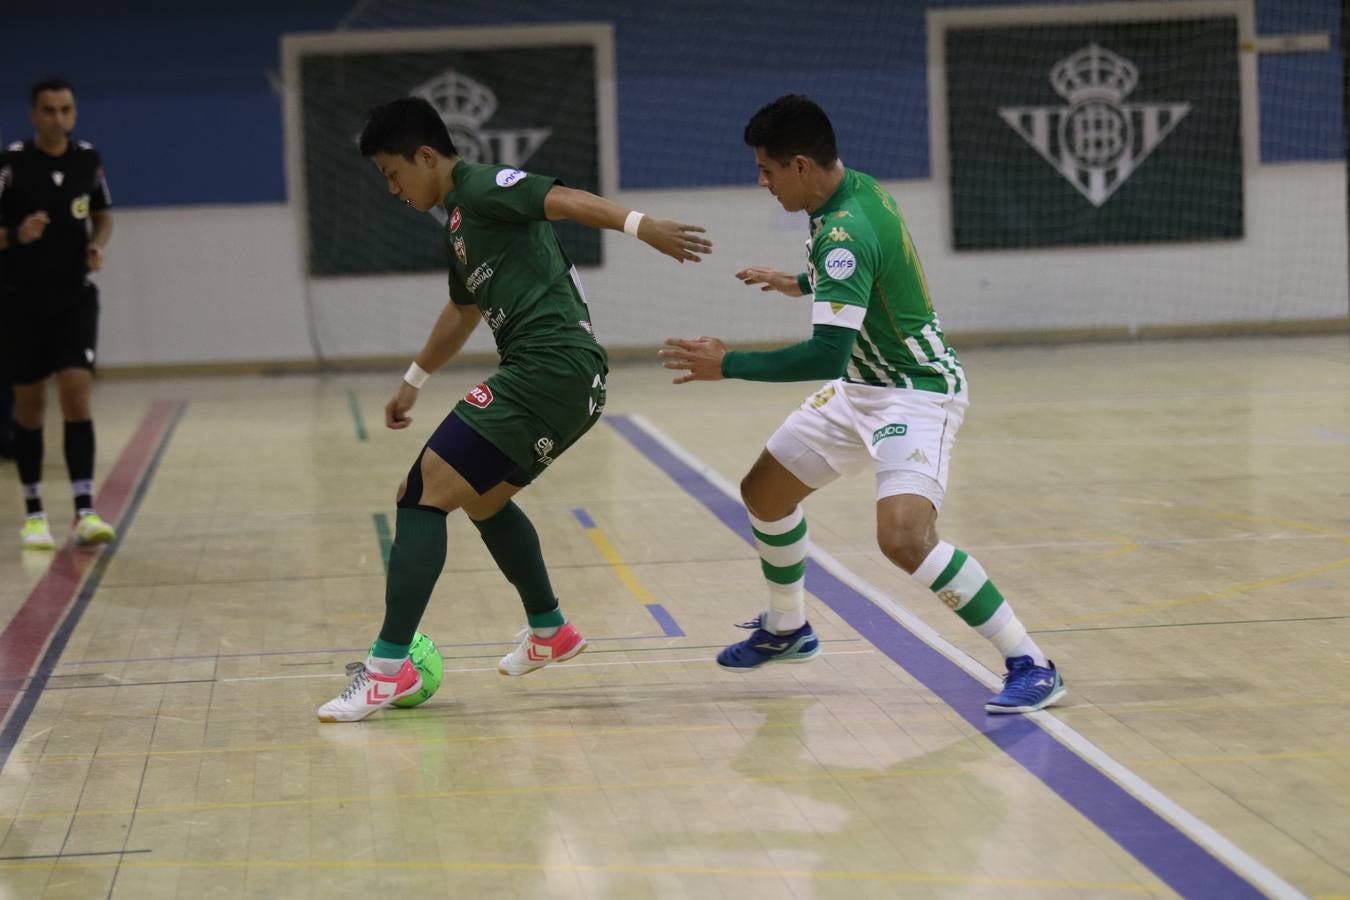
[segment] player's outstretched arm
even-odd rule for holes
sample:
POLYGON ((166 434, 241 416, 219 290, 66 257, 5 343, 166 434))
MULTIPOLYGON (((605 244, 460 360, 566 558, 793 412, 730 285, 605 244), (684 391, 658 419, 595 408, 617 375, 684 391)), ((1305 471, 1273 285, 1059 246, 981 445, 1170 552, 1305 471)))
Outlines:
POLYGON ((800 297, 805 295, 802 276, 764 267, 749 267, 736 273, 736 277, 748 286, 760 285, 763 292, 776 291, 792 297, 800 297))
POLYGON ((676 385, 699 380, 718 380, 726 378, 771 382, 811 381, 837 378, 844 374, 858 333, 854 329, 823 324, 816 324, 811 339, 772 351, 754 352, 730 351, 719 339, 706 337, 691 339, 668 338, 659 353, 666 369, 681 370, 687 373, 672 380, 676 385))
POLYGON ((582 190, 556 185, 549 190, 544 202, 545 214, 549 220, 566 219, 596 228, 633 232, 635 237, 662 253, 681 262, 699 262, 702 255, 712 252, 712 244, 702 227, 640 214, 633 225, 628 224, 633 212, 606 199, 582 190))
MULTIPOLYGON (((441 367, 458 353, 481 320, 481 312, 476 306, 460 305, 450 302, 441 313, 422 349, 414 359, 414 367, 409 370, 410 375, 421 370, 421 381, 430 373, 441 367)), ((406 428, 413 420, 407 413, 415 403, 420 387, 410 382, 407 375, 385 407, 386 426, 392 429, 406 428)))

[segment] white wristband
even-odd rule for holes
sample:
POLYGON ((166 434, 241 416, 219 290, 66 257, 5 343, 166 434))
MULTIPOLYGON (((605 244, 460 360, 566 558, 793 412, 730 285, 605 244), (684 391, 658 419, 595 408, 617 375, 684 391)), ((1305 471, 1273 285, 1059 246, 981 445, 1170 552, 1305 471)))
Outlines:
POLYGON ((626 235, 637 238, 639 225, 645 216, 643 213, 636 211, 630 211, 626 218, 623 228, 626 235))
POLYGON ((430 377, 430 373, 424 370, 414 361, 410 365, 404 376, 404 381, 415 388, 421 388, 430 377))

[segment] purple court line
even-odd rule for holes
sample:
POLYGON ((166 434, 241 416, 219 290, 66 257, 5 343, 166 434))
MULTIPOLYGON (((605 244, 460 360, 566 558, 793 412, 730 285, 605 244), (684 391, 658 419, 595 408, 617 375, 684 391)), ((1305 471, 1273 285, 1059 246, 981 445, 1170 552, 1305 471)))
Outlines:
MULTIPOLYGON (((967 722, 1103 831, 1181 896, 1191 898, 1259 898, 1265 896, 1206 849, 1043 730, 1033 719, 1021 715, 990 716, 983 711, 990 689, 919 638, 876 605, 815 563, 807 560, 806 587, 868 641, 963 717, 967 722)), ((753 546, 754 540, 743 508, 624 415, 605 416, 606 422, 732 531, 753 546)))
MULTIPOLYGON (((653 603, 643 605, 660 626, 667 637, 683 637, 687 634, 677 623, 671 614, 660 603, 653 603)), ((585 530, 599 530, 591 516, 583 508, 575 508, 571 512, 585 530)))

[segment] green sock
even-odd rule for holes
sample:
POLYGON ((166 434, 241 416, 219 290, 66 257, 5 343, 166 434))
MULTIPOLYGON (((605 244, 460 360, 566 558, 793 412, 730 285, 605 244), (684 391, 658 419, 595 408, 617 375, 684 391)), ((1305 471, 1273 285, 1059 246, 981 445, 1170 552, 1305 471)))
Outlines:
POLYGON ((424 507, 412 508, 398 507, 396 517, 396 536, 390 551, 386 590, 386 612, 378 639, 394 649, 410 645, 423 615, 435 584, 444 566, 447 546, 446 513, 424 507))
POLYGON ((473 521, 491 555, 505 577, 517 589, 526 612, 529 625, 534 628, 561 627, 566 621, 560 610, 558 601, 551 587, 536 530, 524 512, 511 500, 493 516, 481 521, 473 521))
POLYGON ((370 656, 381 659, 403 659, 409 655, 410 645, 394 644, 377 638, 371 650, 370 656))

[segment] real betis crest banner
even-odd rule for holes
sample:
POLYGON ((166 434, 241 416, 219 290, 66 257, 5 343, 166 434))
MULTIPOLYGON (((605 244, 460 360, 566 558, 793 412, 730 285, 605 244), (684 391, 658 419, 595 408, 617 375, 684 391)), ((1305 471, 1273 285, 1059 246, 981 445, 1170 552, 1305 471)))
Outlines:
POLYGON ((947 26, 944 45, 954 244, 957 250, 1235 238, 1243 235, 1243 171, 1238 22, 1225 17, 1055 25, 947 26))
MULTIPOLYGON (((476 49, 457 47, 418 49, 306 50, 299 63, 305 202, 309 239, 309 270, 314 276, 445 271, 447 262, 443 228, 432 217, 412 212, 387 194, 386 183, 369 160, 360 156, 357 141, 371 107, 404 95, 424 96, 438 109, 461 156, 469 161, 491 163, 557 177, 570 186, 600 193, 598 118, 596 95, 596 49, 593 45, 553 45, 476 49)), ((554 224, 570 259, 579 266, 599 265, 602 252, 599 231, 567 222, 554 224)))

